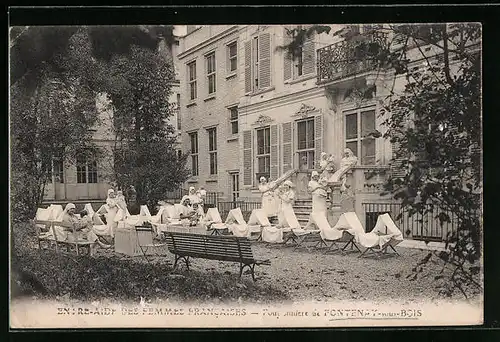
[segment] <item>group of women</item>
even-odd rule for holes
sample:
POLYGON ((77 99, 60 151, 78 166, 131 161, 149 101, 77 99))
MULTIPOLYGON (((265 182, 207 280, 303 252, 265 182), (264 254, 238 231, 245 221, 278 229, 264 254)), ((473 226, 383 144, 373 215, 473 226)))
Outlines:
POLYGON ((128 213, 127 205, 122 191, 115 191, 109 188, 108 192, 106 202, 98 211, 94 213, 92 208, 87 205, 85 209, 79 213, 76 212, 76 206, 72 203, 68 203, 55 221, 66 223, 66 225, 54 226, 54 231, 49 231, 48 234, 56 234, 59 241, 66 241, 71 242, 77 240, 86 240, 95 243, 91 246, 92 250, 98 247, 105 248, 111 248, 114 235, 114 231, 117 225, 115 218, 120 209, 128 213))
MULTIPOLYGON (((345 149, 343 157, 340 162, 340 167, 336 169, 333 156, 323 152, 320 159, 320 172, 314 170, 311 175, 311 179, 308 184, 308 190, 312 196, 312 212, 321 212, 326 215, 327 210, 328 184, 333 183, 340 183, 342 192, 346 189, 346 174, 349 169, 357 163, 357 158, 350 149, 345 149)), ((269 218, 277 217, 278 221, 277 227, 283 227, 300 228, 293 210, 293 205, 295 198, 294 185, 289 179, 280 186, 274 182, 268 182, 264 176, 260 178, 259 190, 262 195, 262 208, 269 218)))

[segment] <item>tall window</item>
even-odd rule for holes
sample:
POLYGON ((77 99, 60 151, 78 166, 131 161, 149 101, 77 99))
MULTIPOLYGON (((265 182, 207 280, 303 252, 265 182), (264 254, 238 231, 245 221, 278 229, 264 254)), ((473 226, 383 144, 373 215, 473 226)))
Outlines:
POLYGON ((355 155, 359 158, 362 165, 371 165, 375 164, 375 138, 369 134, 375 130, 375 110, 371 109, 372 110, 360 110, 348 113, 345 117, 346 147, 352 150, 355 155))
POLYGON ((231 73, 237 70, 237 42, 233 42, 227 46, 228 54, 228 72, 231 73))
POLYGON ((196 70, 196 61, 193 61, 187 65, 188 67, 188 83, 190 95, 190 100, 193 100, 197 98, 197 91, 196 70))
POLYGON ((293 57, 293 73, 294 79, 303 75, 303 50, 301 45, 300 47, 298 47, 297 55, 293 57))
POLYGON ((76 159, 77 175, 77 183, 98 183, 97 168, 97 163, 96 159, 92 157, 88 157, 84 154, 79 154, 76 159))
POLYGON ((189 134, 191 143, 191 172, 192 176, 198 176, 199 172, 198 167, 198 136, 197 132, 195 132, 189 134))
POLYGON ((314 162, 315 154, 314 150, 315 146, 315 136, 314 118, 309 119, 297 122, 297 140, 298 144, 297 149, 299 161, 300 168, 305 169, 314 169, 314 162))
POLYGON ((257 171, 258 169, 257 176, 257 180, 263 176, 268 178, 270 174, 270 129, 268 126, 267 128, 259 129, 257 131, 257 171))
POLYGON ((258 89, 259 87, 259 39, 260 38, 256 37, 252 40, 252 52, 253 54, 252 59, 254 64, 252 70, 253 74, 253 78, 254 89, 258 89))
POLYGON ((237 107, 233 107, 229 109, 230 113, 230 118, 231 134, 234 134, 232 135, 238 134, 239 130, 238 119, 238 109, 237 107))
POLYGON ((176 112, 177 118, 177 129, 180 130, 181 130, 181 110, 180 112, 181 106, 181 101, 180 99, 181 95, 179 94, 177 94, 177 108, 176 112))
POLYGON ((239 196, 239 173, 232 173, 230 174, 231 180, 231 189, 232 201, 235 202, 238 200, 239 196))
POLYGON ((57 183, 64 183, 64 173, 63 160, 61 159, 54 159, 53 161, 54 177, 54 181, 57 183))
POLYGON ((210 169, 210 174, 213 175, 217 174, 217 139, 216 128, 212 128, 207 130, 208 131, 209 143, 209 149, 210 169))
POLYGON ((207 76, 208 90, 208 94, 212 94, 216 92, 216 70, 215 53, 212 53, 206 57, 206 66, 207 76))

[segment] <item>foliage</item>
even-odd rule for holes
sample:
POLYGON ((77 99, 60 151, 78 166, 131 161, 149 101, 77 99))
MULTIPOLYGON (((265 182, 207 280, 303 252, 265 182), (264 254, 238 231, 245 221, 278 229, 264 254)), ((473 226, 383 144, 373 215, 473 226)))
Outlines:
POLYGON ((15 27, 11 29, 11 88, 11 131, 13 139, 11 144, 12 168, 11 197, 15 218, 31 217, 42 199, 46 182, 50 177, 52 157, 62 158, 71 163, 79 150, 97 157, 103 152, 93 145, 89 129, 101 124, 96 107, 97 94, 108 93, 116 112, 114 116, 120 141, 133 140, 138 136, 149 138, 136 140, 142 144, 134 146, 124 144, 123 148, 139 152, 127 154, 141 156, 130 165, 128 170, 121 169, 122 181, 136 183, 138 178, 145 175, 144 169, 156 170, 158 165, 173 165, 172 172, 180 171, 176 177, 170 172, 163 173, 173 182, 161 182, 157 190, 150 190, 155 184, 142 185, 140 195, 143 200, 151 194, 169 189, 183 179, 183 167, 186 157, 177 158, 173 150, 172 127, 165 122, 171 112, 167 101, 170 87, 168 83, 172 78, 171 67, 156 54, 159 38, 163 37, 168 42, 172 40, 172 26, 142 26, 104 27, 15 27), (136 126, 134 112, 137 108, 140 115, 136 126), (143 161, 149 154, 151 158, 147 163, 143 161), (124 173, 133 174, 133 178, 127 177, 124 173), (126 120, 134 125, 125 125, 126 120), (125 69, 133 66, 133 71, 125 69))
POLYGON ((163 199, 165 192, 172 190, 189 176, 185 166, 187 155, 177 156, 175 147, 176 139, 173 126, 167 120, 172 116, 174 108, 168 101, 170 93, 170 83, 173 78, 172 66, 163 58, 154 52, 133 47, 128 57, 116 56, 111 59, 109 66, 109 86, 107 91, 113 107, 113 126, 116 139, 114 150, 116 179, 119 187, 126 188, 130 185, 134 185, 137 192, 137 200, 141 203, 148 204, 153 208, 159 199, 163 199))
MULTIPOLYGON (((53 158, 69 161, 73 159, 76 153, 83 149, 91 147, 91 134, 88 129, 98 122, 93 90, 89 88, 83 78, 73 66, 81 59, 90 58, 81 52, 77 54, 54 54, 50 63, 41 63, 37 70, 26 77, 19 79, 10 89, 11 166, 13 183, 11 198, 15 204, 13 216, 17 218, 32 217, 37 206, 41 202, 45 189, 45 185, 52 176, 52 162, 53 158)), ((79 45, 74 48, 79 50, 79 45)))
MULTIPOLYGON (((333 34, 358 42, 353 58, 361 60, 370 59, 379 70, 394 72, 393 86, 397 78, 405 78, 405 89, 400 93, 394 87, 383 103, 387 115, 384 124, 388 128, 383 136, 394 144, 393 167, 404 173, 403 177, 389 177, 384 189, 401 201, 404 207, 411 215, 432 212, 435 206, 458 215, 458 231, 447 237, 448 251, 436 254, 439 259, 456 268, 450 283, 459 288, 465 283, 473 283, 471 275, 481 254, 482 197, 481 146, 481 58, 478 44, 481 36, 480 26, 476 24, 438 24, 433 25, 388 25, 377 30, 386 34, 386 42, 376 42, 365 40, 349 26, 333 34), (457 272, 463 275, 462 281, 457 280, 457 272), (471 265, 472 269, 463 265, 471 265)), ((442 213, 436 218, 442 224, 450 221, 449 215, 442 213)), ((283 47, 293 53, 296 42, 283 47)))

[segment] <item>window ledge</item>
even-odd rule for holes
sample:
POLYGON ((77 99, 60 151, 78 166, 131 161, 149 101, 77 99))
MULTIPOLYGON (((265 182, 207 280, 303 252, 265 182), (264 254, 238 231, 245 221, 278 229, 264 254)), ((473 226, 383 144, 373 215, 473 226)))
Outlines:
POLYGON ((227 142, 237 141, 239 140, 239 136, 238 135, 235 135, 231 136, 227 138, 227 142))
POLYGON ((258 95, 275 90, 275 87, 273 86, 262 89, 258 89, 258 90, 245 94, 248 96, 254 96, 258 95))
POLYGON ((218 182, 218 180, 217 175, 210 175, 209 178, 206 179, 206 182, 218 182))
POLYGON ((193 177, 189 178, 186 182, 191 183, 198 183, 198 176, 193 177))
POLYGON ((195 100, 192 101, 186 104, 186 107, 190 107, 196 105, 197 104, 195 100))
POLYGON ((206 102, 212 100, 216 98, 216 94, 215 93, 208 96, 208 97, 203 100, 206 102))
POLYGON ((226 78, 227 80, 232 78, 236 77, 237 73, 235 70, 234 72, 232 72, 226 76, 226 78))
POLYGON ((316 74, 308 74, 310 75, 301 76, 297 78, 294 79, 290 79, 284 82, 286 84, 295 84, 306 81, 312 79, 317 78, 316 74))

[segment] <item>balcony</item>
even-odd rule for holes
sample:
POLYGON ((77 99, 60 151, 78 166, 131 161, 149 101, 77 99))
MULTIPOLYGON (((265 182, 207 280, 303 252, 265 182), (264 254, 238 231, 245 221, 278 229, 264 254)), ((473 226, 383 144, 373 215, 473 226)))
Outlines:
POLYGON ((378 63, 372 56, 376 55, 380 48, 386 46, 387 42, 387 33, 375 31, 365 34, 360 34, 347 39, 319 49, 317 51, 318 61, 317 66, 317 84, 323 84, 338 80, 373 70, 377 67, 378 63))

